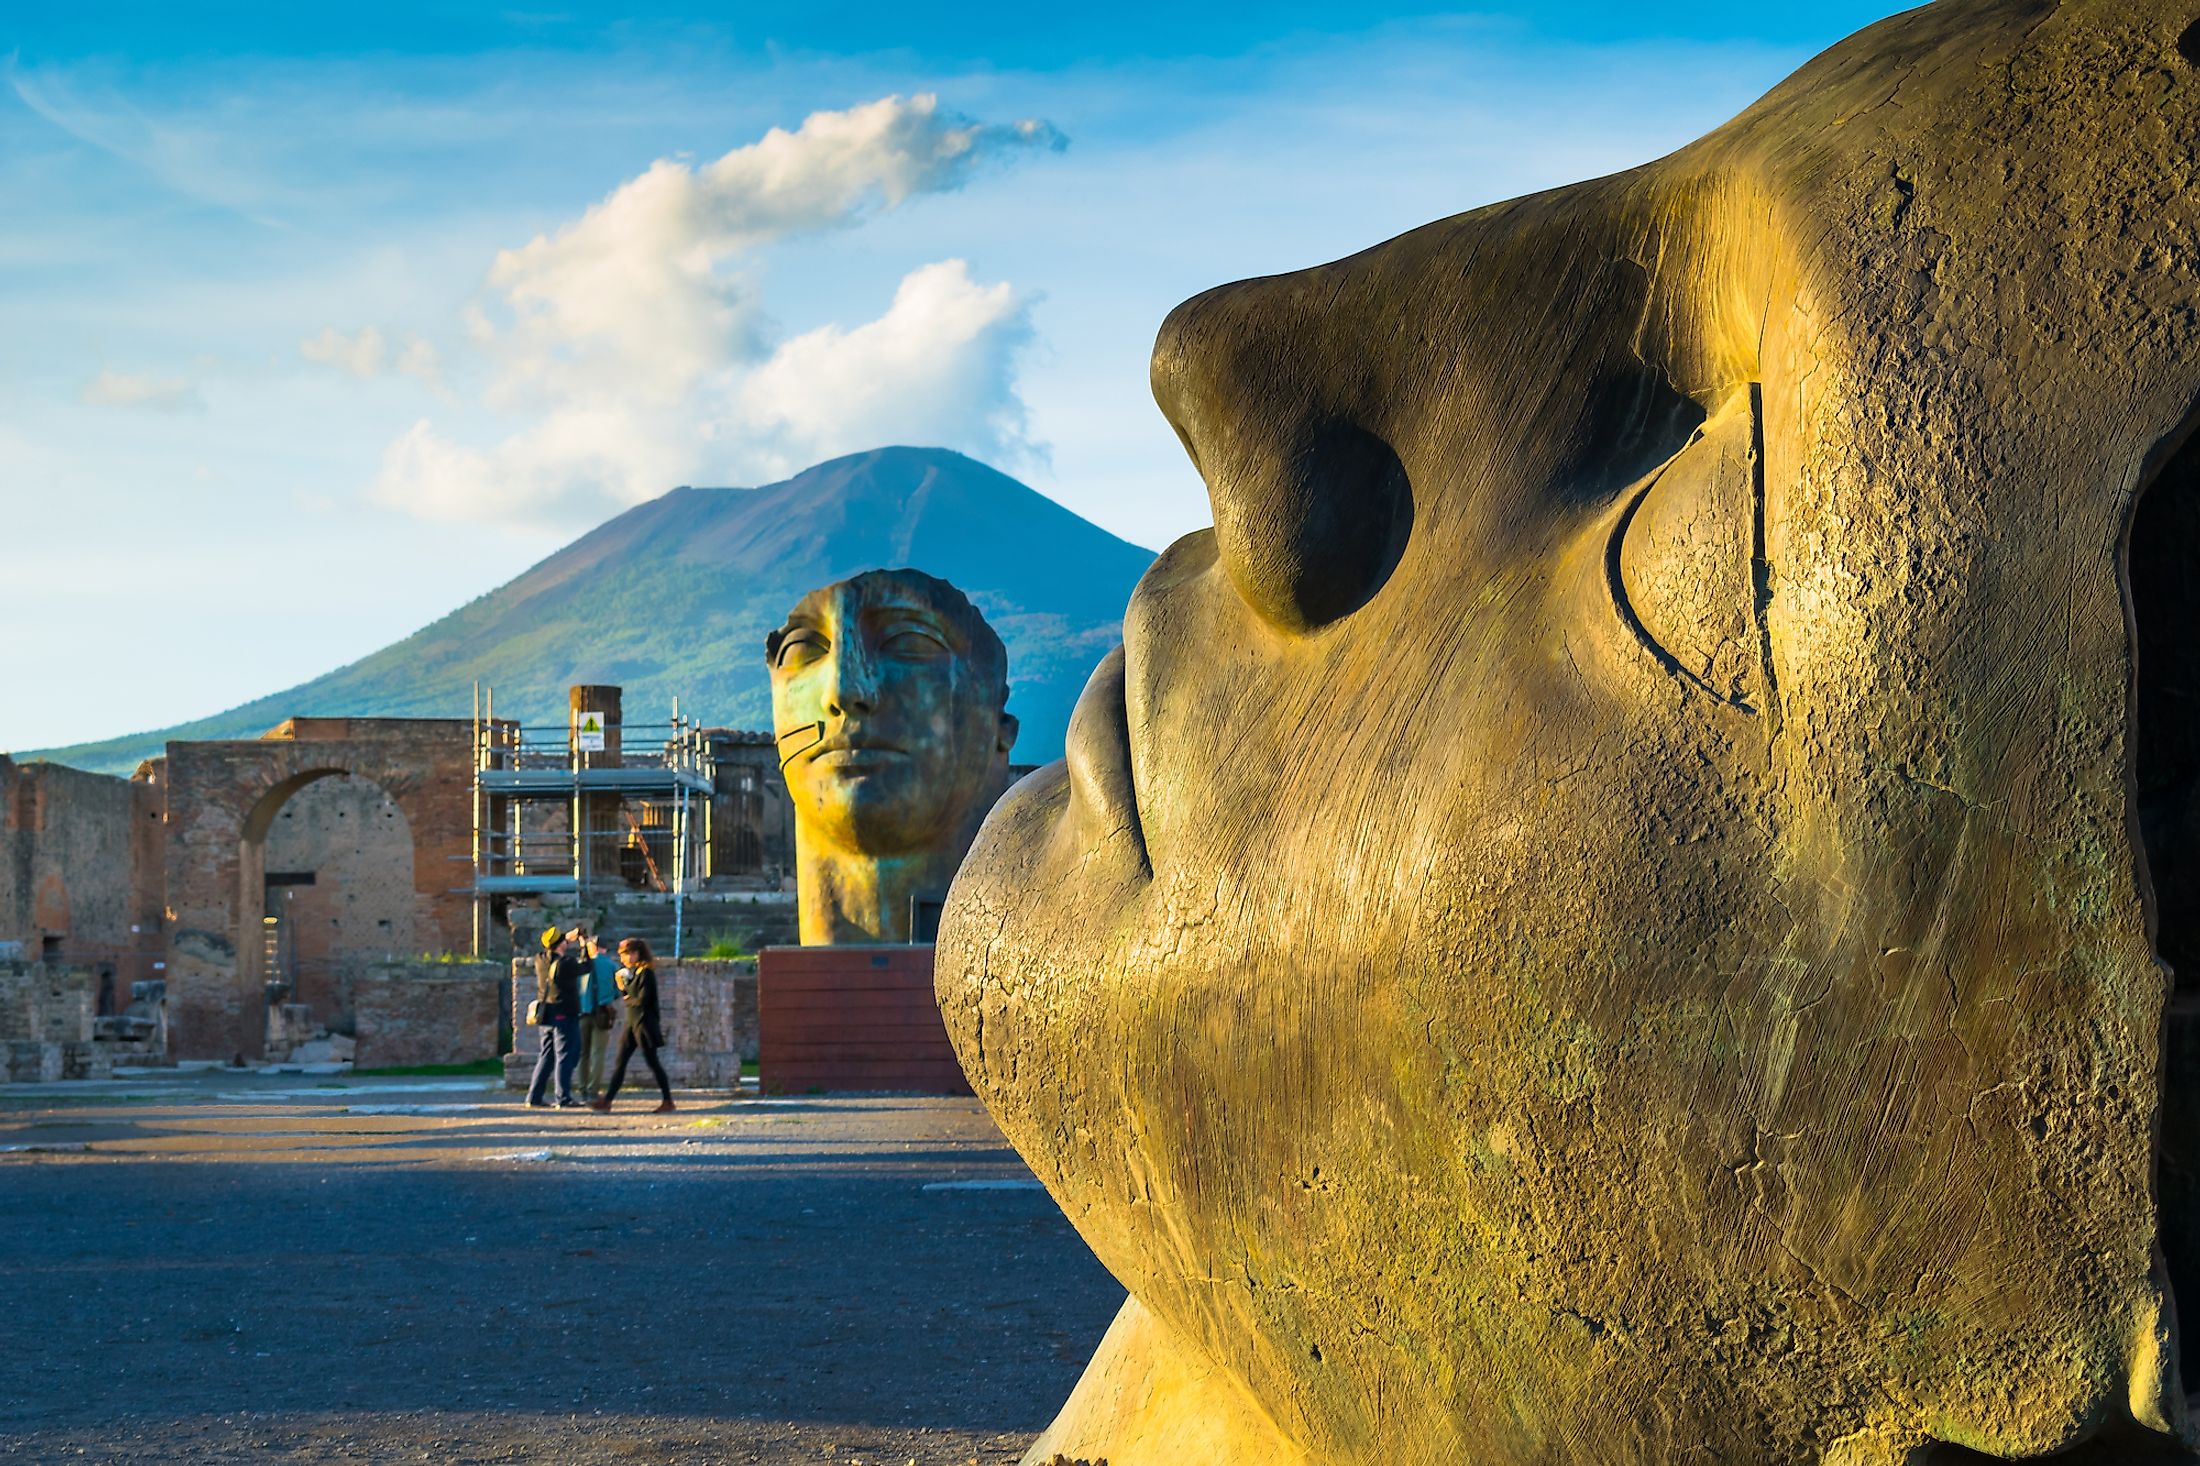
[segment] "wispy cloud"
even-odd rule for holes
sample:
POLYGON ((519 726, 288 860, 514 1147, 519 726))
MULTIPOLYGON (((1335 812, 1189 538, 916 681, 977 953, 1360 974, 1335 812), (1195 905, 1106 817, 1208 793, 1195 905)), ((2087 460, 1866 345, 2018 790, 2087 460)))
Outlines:
POLYGON ((370 380, 393 373, 414 378, 436 390, 442 390, 440 355, 433 343, 418 335, 393 336, 371 326, 348 334, 330 326, 298 343, 300 356, 307 361, 332 368, 356 379, 370 380))
POLYGON ((131 166, 150 179, 184 197, 226 209, 251 222, 273 228, 286 227, 266 210, 265 189, 237 157, 235 137, 220 127, 195 127, 177 118, 149 116, 121 94, 89 82, 85 74, 27 71, 13 55, 0 62, 0 74, 17 100, 37 116, 82 143, 131 166))
POLYGON ((88 405, 160 412, 202 411, 205 407, 195 384, 186 379, 149 377, 103 369, 80 388, 79 399, 88 405))

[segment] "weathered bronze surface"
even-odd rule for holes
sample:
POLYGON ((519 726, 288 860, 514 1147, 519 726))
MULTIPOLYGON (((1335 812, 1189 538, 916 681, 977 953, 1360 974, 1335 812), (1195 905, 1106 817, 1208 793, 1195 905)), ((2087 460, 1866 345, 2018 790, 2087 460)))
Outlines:
POLYGON ((1946 0, 1861 32, 1705 140, 1642 169, 1443 220, 1333 265, 1209 291, 1172 314, 1153 353, 1154 391, 1210 487, 1216 528, 1181 540, 1147 574, 1071 728, 1067 761, 1024 782, 994 812, 955 885, 939 947, 939 997, 975 1088, 1133 1300, 1034 1460, 1442 1463, 1898 1462, 2035 1456, 2088 1441, 2074 1460, 2151 1460, 2187 1428, 2170 1291, 2194 1255, 2194 1043, 2162 955, 2200 957, 2200 448, 2185 449, 2200 388, 2200 2, 1946 0))
POLYGON ((981 821, 1005 788, 1017 720, 1007 712, 1006 650, 981 615, 954 586, 917 570, 869 571, 807 594, 767 641, 779 751, 794 807, 800 940, 806 945, 909 940, 913 899, 943 897, 981 821))

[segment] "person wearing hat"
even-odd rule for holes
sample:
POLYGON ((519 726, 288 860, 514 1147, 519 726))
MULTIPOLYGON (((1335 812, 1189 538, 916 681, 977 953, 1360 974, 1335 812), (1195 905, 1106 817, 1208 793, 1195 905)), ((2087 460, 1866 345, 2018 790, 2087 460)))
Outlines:
POLYGON ((541 1033, 541 1048, 532 1078, 527 1102, 530 1107, 549 1107, 546 1095, 554 1073, 557 1107, 579 1107, 572 1091, 572 1078, 578 1058, 578 997, 581 974, 586 970, 586 959, 574 955, 575 938, 580 932, 562 933, 553 925, 541 934, 542 949, 536 956, 538 1023, 541 1033))

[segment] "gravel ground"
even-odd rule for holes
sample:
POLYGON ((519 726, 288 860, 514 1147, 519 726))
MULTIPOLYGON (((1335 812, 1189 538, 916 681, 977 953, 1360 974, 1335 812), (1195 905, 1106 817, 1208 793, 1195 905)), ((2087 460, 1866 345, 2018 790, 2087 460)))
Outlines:
POLYGON ((973 1102, 924 1098, 684 1099, 676 1115, 531 1111, 482 1081, 209 1075, 0 1090, 0 1291, 13 1327, 0 1357, 0 1460, 158 1462, 303 1461, 868 1463, 1013 1463, 1067 1393, 1123 1296, 973 1102))

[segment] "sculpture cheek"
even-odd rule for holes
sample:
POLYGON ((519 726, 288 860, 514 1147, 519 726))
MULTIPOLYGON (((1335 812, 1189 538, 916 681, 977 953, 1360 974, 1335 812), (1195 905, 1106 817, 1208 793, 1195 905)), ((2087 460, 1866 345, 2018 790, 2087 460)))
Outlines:
POLYGON ((1241 595, 1261 617, 1285 632, 1303 633, 1334 622, 1367 604, 1396 568, 1410 537, 1415 515, 1411 485, 1401 461, 1388 443, 1354 423, 1334 421, 1312 424, 1265 453, 1235 455, 1237 461, 1209 469, 1210 487, 1219 557, 1241 595))

